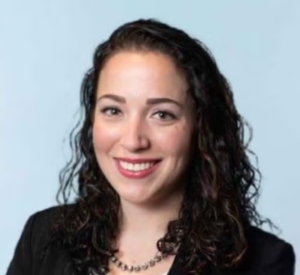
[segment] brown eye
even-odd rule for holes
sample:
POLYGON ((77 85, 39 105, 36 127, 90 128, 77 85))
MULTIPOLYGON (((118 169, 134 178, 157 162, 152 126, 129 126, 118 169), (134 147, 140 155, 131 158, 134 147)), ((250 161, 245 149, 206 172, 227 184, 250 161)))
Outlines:
POLYGON ((114 107, 106 107, 102 109, 101 112, 109 116, 116 116, 120 114, 121 112, 118 108, 114 107))
POLYGON ((176 119, 175 115, 172 114, 172 113, 165 111, 159 111, 154 114, 159 116, 157 117, 162 120, 169 120, 176 119))

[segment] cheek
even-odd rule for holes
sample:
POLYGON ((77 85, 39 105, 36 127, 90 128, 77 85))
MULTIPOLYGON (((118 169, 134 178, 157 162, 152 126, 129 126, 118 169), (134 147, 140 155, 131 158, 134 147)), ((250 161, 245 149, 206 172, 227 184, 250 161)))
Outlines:
POLYGON ((93 126, 93 144, 96 151, 96 154, 105 151, 109 150, 111 148, 118 138, 119 134, 117 130, 117 127, 109 127, 104 124, 96 122, 95 122, 93 126))
POLYGON ((156 133, 156 137, 157 143, 163 151, 167 154, 176 156, 177 155, 182 155, 187 154, 191 145, 191 128, 186 125, 177 125, 175 126, 170 128, 165 131, 157 131, 156 133))

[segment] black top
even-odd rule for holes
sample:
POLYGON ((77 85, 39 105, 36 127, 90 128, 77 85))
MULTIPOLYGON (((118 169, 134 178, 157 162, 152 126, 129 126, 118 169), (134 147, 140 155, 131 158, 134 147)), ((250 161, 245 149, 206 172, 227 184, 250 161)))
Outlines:
MULTIPOLYGON (((60 207, 54 207, 34 214, 28 220, 16 247, 14 255, 9 267, 6 275, 53 275, 76 274, 72 266, 67 264, 71 262, 68 253, 62 249, 54 248, 48 250, 42 259, 41 254, 46 243, 49 241, 51 224, 53 220, 59 212, 60 207), (68 271, 64 272, 67 266, 68 271)), ((295 255, 292 246, 272 234, 265 232, 258 228, 252 227, 249 236, 249 248, 242 266, 237 270, 233 270, 225 272, 219 272, 212 269, 202 274, 208 275, 217 274, 226 275, 293 275, 295 266, 295 255)), ((169 275, 182 275, 186 274, 178 268, 178 262, 175 257, 174 262, 168 274, 169 275)))

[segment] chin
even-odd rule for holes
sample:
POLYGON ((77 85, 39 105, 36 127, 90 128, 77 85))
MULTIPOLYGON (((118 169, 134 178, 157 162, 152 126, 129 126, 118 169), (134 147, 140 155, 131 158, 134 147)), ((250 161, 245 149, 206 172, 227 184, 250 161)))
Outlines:
POLYGON ((153 203, 154 203, 155 199, 153 195, 152 197, 150 194, 133 193, 127 194, 129 193, 119 193, 119 194, 121 201, 123 201, 131 204, 140 205, 147 205, 153 203))
POLYGON ((151 198, 145 197, 138 195, 130 195, 126 194, 128 195, 123 194, 122 196, 120 193, 120 197, 121 201, 124 201, 132 204, 141 205, 149 203, 150 200, 151 202, 151 198))

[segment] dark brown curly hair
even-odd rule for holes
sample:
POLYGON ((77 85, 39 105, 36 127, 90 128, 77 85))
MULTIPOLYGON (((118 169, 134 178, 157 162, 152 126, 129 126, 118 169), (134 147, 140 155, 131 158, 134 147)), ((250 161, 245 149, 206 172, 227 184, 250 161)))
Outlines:
POLYGON ((245 122, 236 109, 231 89, 226 79, 221 73, 208 49, 198 40, 191 37, 183 31, 156 20, 139 20, 125 24, 114 31, 108 40, 99 45, 95 52, 92 67, 85 76, 81 90, 81 100, 83 121, 76 126, 70 136, 73 155, 60 175, 61 186, 58 195, 63 197, 63 206, 70 203, 69 197, 72 190, 76 191, 76 201, 66 207, 54 228, 54 239, 69 250, 76 267, 80 274, 87 274, 92 268, 102 274, 107 271, 109 256, 114 252, 113 243, 116 237, 118 228, 118 216, 120 204, 118 195, 111 186, 100 169, 95 156, 92 141, 93 114, 96 102, 97 83, 100 71, 111 56, 121 51, 147 51, 163 53, 169 56, 183 73, 188 84, 188 91, 193 98, 197 114, 197 135, 195 139, 192 160, 188 168, 188 178, 178 220, 171 221, 165 236, 156 243, 160 251, 167 254, 174 254, 174 248, 180 244, 180 264, 186 271, 196 274, 208 265, 221 269, 237 266, 242 260, 247 248, 247 229, 252 225, 261 225, 265 220, 258 213, 255 205, 259 194, 260 172, 250 163, 248 145, 245 139, 245 122))

